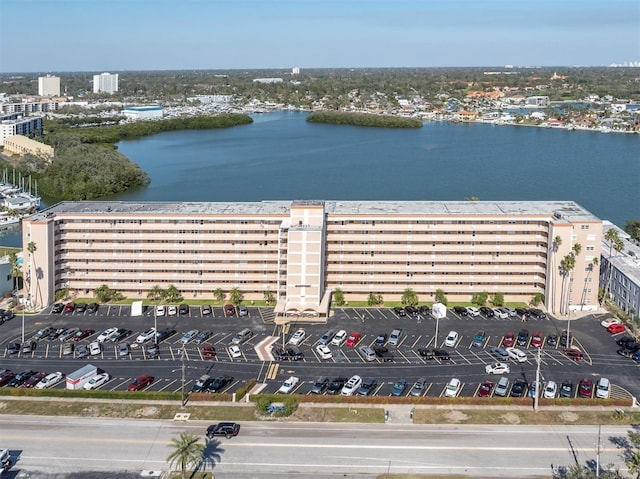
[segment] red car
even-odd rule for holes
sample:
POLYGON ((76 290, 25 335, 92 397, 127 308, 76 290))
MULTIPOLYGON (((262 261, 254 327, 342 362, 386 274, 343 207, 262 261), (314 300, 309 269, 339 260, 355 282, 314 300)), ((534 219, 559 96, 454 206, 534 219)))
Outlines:
POLYGON ((593 383, 590 378, 585 378, 580 381, 578 388, 578 396, 584 398, 591 398, 593 390, 593 383))
POLYGON ((579 361, 584 359, 583 354, 579 349, 575 348, 568 348, 564 351, 568 358, 575 360, 575 361, 579 361))
POLYGON ((216 356, 216 352, 213 346, 207 345, 203 347, 202 346, 202 351, 203 357, 208 359, 212 358, 216 356))
POLYGON ((95 333, 96 332, 92 329, 81 329, 73 336, 72 340, 75 341, 79 341, 95 333))
POLYGON ((32 388, 38 383, 45 377, 47 376, 47 372, 38 372, 25 381, 22 385, 22 387, 28 388, 32 388))
POLYGON ((506 347, 511 347, 514 345, 515 341, 515 334, 512 332, 507 332, 504 337, 503 340, 503 345, 506 347))
POLYGON ((0 386, 4 386, 10 382, 15 376, 15 375, 16 374, 11 371, 5 371, 4 373, 0 374, 0 386))
POLYGON ((493 391, 494 387, 494 383, 489 381, 484 381, 480 386, 478 390, 478 396, 481 397, 490 397, 493 391))
POLYGON ((71 302, 69 302, 65 305, 64 310, 64 312, 67 313, 72 313, 75 309, 75 303, 71 302))
POLYGON ((143 389, 148 386, 154 381, 154 377, 149 375, 144 375, 136 378, 128 387, 128 391, 137 391, 143 389))
POLYGON ((625 325, 621 323, 614 323, 607 327, 607 331, 611 334, 617 334, 625 331, 626 329, 625 325))
POLYGON ((543 343, 543 337, 541 333, 539 332, 535 332, 531 340, 531 345, 534 347, 541 348, 543 343))
POLYGON ((361 338, 361 333, 357 332, 352 332, 348 337, 345 344, 349 347, 353 347, 357 345, 361 338))

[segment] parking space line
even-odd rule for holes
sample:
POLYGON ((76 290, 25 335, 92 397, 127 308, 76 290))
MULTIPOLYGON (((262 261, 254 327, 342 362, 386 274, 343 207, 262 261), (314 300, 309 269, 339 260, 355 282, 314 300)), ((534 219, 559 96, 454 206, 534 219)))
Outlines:
POLYGON ((396 350, 397 354, 401 356, 406 362, 411 363, 410 359, 408 359, 400 350, 396 350))
POLYGON ((420 334, 416 339, 412 345, 411 346, 412 349, 414 349, 421 339, 422 338, 422 334, 420 334))
MULTIPOLYGON (((160 392, 166 390, 168 387, 177 382, 177 379, 174 379, 167 383, 164 387, 163 387, 157 390, 157 392, 160 392)), ((185 384, 185 391, 186 389, 186 382, 185 384)))

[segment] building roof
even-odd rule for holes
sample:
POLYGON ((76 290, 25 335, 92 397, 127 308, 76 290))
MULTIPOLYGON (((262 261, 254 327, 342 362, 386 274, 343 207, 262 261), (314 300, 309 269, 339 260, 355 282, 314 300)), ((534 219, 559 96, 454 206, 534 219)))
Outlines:
POLYGON ((87 214, 95 215, 104 214, 112 217, 116 213, 131 215, 249 215, 278 215, 289 216, 291 205, 318 205, 324 203, 326 213, 334 215, 358 215, 379 217, 384 215, 473 216, 510 216, 554 217, 556 222, 592 221, 599 223, 600 219, 573 201, 403 201, 372 201, 308 200, 254 202, 137 202, 103 201, 61 202, 31 216, 30 220, 42 220, 58 214, 82 215, 87 214))
POLYGON ((604 258, 608 259, 611 264, 636 284, 640 286, 640 242, 635 241, 623 230, 608 221, 603 221, 603 230, 601 254, 604 258), (618 234, 623 243, 623 249, 619 252, 612 248, 611 251, 611 256, 609 256, 610 252, 609 244, 605 239, 604 235, 611 228, 618 230, 618 234))

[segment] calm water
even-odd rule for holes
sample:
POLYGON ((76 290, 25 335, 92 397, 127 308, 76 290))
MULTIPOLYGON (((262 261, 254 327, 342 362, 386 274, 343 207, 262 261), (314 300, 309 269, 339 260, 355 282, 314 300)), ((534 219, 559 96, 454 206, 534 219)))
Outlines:
POLYGON ((426 123, 422 129, 382 129, 312 124, 305 122, 305 112, 277 112, 255 116, 253 124, 224 130, 172 132, 118 144, 119 150, 148 172, 153 182, 146 188, 118 196, 125 200, 202 201, 257 201, 267 199, 460 200, 473 196, 486 200, 574 200, 599 216, 622 226, 627 218, 640 218, 640 136, 478 124, 426 123))
MULTIPOLYGON (((622 226, 627 219, 640 217, 640 136, 478 124, 426 123, 422 129, 382 129, 312 124, 305 122, 305 112, 276 112, 254 116, 254 124, 221 130, 170 132, 118 144, 119 150, 147 171, 153 182, 146 188, 120 195, 115 199, 159 201, 256 201, 272 199, 415 200, 461 200, 473 196, 486 200, 574 200, 602 218, 622 226)), ((1 244, 20 243, 19 235, 13 234, 0 239, 1 244)))

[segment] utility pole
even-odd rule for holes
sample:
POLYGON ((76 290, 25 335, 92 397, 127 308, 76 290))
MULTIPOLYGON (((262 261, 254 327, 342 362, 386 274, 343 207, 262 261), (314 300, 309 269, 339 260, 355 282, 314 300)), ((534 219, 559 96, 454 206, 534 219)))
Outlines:
POLYGON ((180 351, 181 361, 181 396, 182 408, 184 408, 186 404, 185 389, 185 358, 186 354, 185 347, 184 344, 180 351))
POLYGON ((601 439, 601 425, 599 425, 598 430, 597 450, 596 459, 596 479, 600 478, 599 477, 600 469, 600 459, 601 439))
POLYGON ((535 386, 534 407, 534 411, 537 412, 538 410, 539 393, 541 388, 540 385, 540 375, 541 353, 541 348, 538 348, 536 359, 536 373, 535 386))

